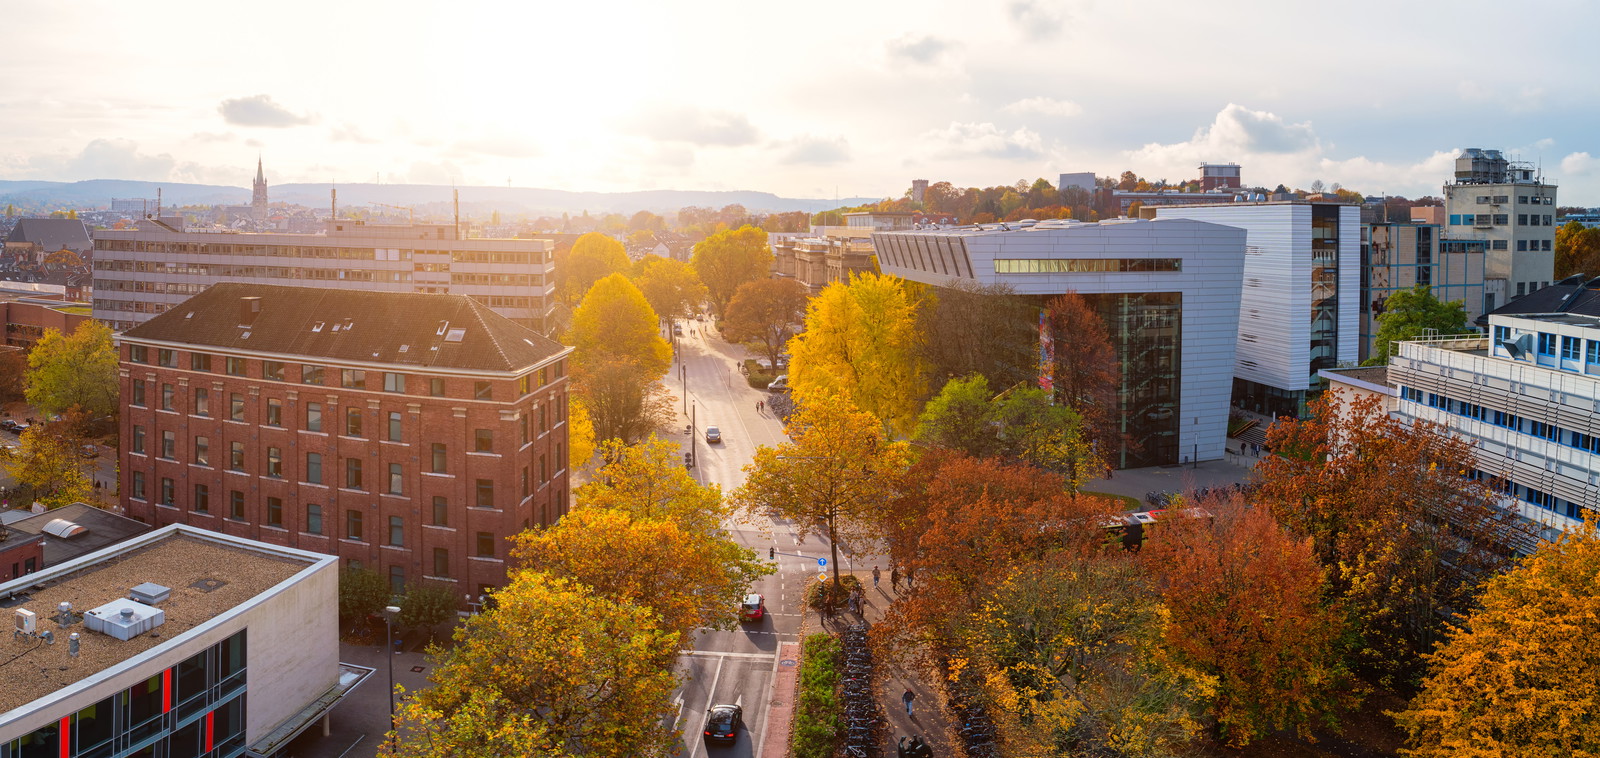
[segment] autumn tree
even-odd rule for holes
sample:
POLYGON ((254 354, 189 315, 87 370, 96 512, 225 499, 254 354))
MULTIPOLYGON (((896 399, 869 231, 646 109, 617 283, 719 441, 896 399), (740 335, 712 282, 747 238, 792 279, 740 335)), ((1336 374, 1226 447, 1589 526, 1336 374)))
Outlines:
POLYGON ((19 349, 0 349, 0 405, 19 401, 25 399, 25 384, 24 380, 28 365, 26 353, 19 349))
POLYGON ((975 457, 997 457, 1008 462, 1021 462, 1063 475, 1063 487, 1074 492, 1089 480, 1104 475, 1106 467, 1088 441, 1081 417, 1069 407, 1053 404, 1044 392, 1034 387, 1014 387, 994 397, 983 376, 975 376, 950 381, 924 408, 913 436, 918 441, 953 449, 975 457))
POLYGON ((391 600, 392 594, 387 580, 375 571, 366 568, 346 567, 340 569, 338 581, 339 616, 346 622, 361 621, 383 610, 391 600))
POLYGON ((565 267, 556 269, 563 279, 561 293, 568 303, 577 303, 596 282, 612 274, 625 271, 629 264, 625 249, 622 243, 611 237, 597 232, 590 232, 579 236, 566 256, 565 267))
POLYGON ((50 510, 76 502, 96 502, 96 492, 85 461, 77 454, 82 439, 64 434, 60 424, 32 426, 21 434, 19 447, 0 449, 0 466, 35 500, 50 510))
POLYGON ((26 380, 26 397, 29 403, 44 414, 62 414, 76 405, 96 419, 113 419, 118 407, 117 351, 112 342, 110 328, 100 321, 90 319, 80 323, 71 335, 65 335, 54 329, 48 329, 28 354, 29 369, 26 380))
POLYGON ((620 438, 631 441, 643 438, 671 416, 668 402, 658 380, 671 365, 671 348, 659 333, 659 319, 640 291, 620 272, 594 283, 575 313, 566 340, 574 346, 573 385, 588 409, 598 439, 620 438))
POLYGON ((671 320, 686 317, 697 311, 706 298, 706 288, 699 280, 693 268, 684 262, 653 255, 647 255, 634 265, 632 279, 658 316, 671 320))
POLYGON ((568 425, 569 462, 572 470, 580 470, 588 464, 593 457, 596 449, 596 433, 594 423, 587 408, 581 397, 573 396, 569 402, 568 425))
POLYGON ((729 340, 740 343, 766 355, 774 367, 804 317, 808 298, 806 287, 793 279, 777 279, 769 278, 748 282, 738 288, 729 304, 721 326, 723 334, 729 340))
POLYGON ((1485 480, 1471 477, 1475 465, 1472 443, 1427 420, 1400 421, 1383 412, 1376 396, 1347 400, 1338 392, 1328 392, 1311 404, 1309 420, 1281 419, 1267 430, 1267 446, 1277 454, 1264 459, 1255 467, 1255 502, 1268 508, 1293 534, 1309 537, 1319 561, 1329 572, 1333 596, 1343 601, 1360 641, 1351 668, 1384 681, 1412 682, 1420 669, 1420 655, 1432 649, 1441 635, 1448 610, 1469 608, 1483 578, 1504 569, 1510 551, 1527 548, 1535 540, 1513 511, 1498 506, 1498 496, 1485 480))
POLYGON ((1265 508, 1253 508, 1235 495, 1201 502, 1211 518, 1168 518, 1145 544, 1140 557, 1156 577, 1170 619, 1164 639, 1176 658, 1216 678, 1218 687, 1210 709, 1227 741, 1236 748, 1277 730, 1294 729, 1304 738, 1315 727, 1331 725, 1343 709, 1355 705, 1348 689, 1352 679, 1342 657, 1343 616, 1339 603, 1324 605, 1325 570, 1317 561, 1309 538, 1292 537, 1265 508))
POLYGON ((1411 747, 1401 753, 1416 758, 1527 756, 1600 757, 1600 649, 1600 534, 1593 511, 1589 511, 1583 524, 1562 535, 1555 543, 1541 543, 1532 555, 1507 572, 1487 580, 1477 607, 1428 659, 1428 672, 1419 695, 1395 719, 1408 732, 1411 747))
POLYGON ((768 243, 768 232, 758 227, 744 226, 737 229, 718 232, 695 245, 690 264, 706 288, 709 299, 718 315, 725 315, 727 306, 740 286, 748 282, 767 277, 773 258, 768 243))
POLYGON ((572 375, 574 392, 585 408, 591 425, 593 440, 635 442, 649 437, 657 430, 672 422, 675 412, 672 399, 658 380, 660 373, 654 374, 638 361, 626 358, 603 356, 598 359, 575 364, 572 375))
POLYGON ((870 540, 882 534, 877 527, 884 500, 893 492, 896 479, 910 461, 906 443, 886 440, 882 426, 872 414, 855 408, 841 397, 818 396, 808 401, 789 419, 790 442, 775 447, 759 446, 752 463, 746 466, 747 480, 732 496, 737 504, 768 516, 790 520, 801 538, 824 529, 830 540, 834 587, 839 587, 838 543, 870 540))
POLYGON ((832 282, 808 305, 804 332, 790 340, 790 385, 801 404, 838 396, 876 417, 882 423, 901 432, 909 431, 926 390, 926 368, 922 358, 918 322, 919 303, 899 279, 867 273, 853 276, 849 282, 832 282))
POLYGON ((1554 247, 1555 257, 1555 274, 1558 279, 1581 273, 1591 276, 1600 276, 1600 228, 1590 227, 1576 221, 1570 221, 1555 231, 1554 247))
POLYGON ((1038 308, 1004 284, 985 285, 971 280, 960 279, 947 286, 933 288, 923 307, 919 310, 922 353, 933 378, 955 378, 979 373, 1003 388, 1023 381, 1036 382, 1040 372, 1038 353, 1038 308))
POLYGON ((1104 320, 1083 296, 1075 292, 1068 292, 1049 301, 1046 310, 1052 334, 1053 360, 1051 367, 1051 383, 1054 396, 1078 412, 1088 427, 1088 435, 1102 455, 1111 459, 1125 441, 1121 429, 1122 410, 1119 401, 1119 386, 1121 382, 1121 367, 1104 320))
POLYGON ((1412 289, 1395 292, 1385 300, 1383 312, 1378 316, 1379 326, 1372 355, 1363 365, 1386 365, 1390 357, 1392 343, 1421 337, 1430 331, 1440 336, 1463 334, 1473 332, 1463 301, 1440 301, 1426 284, 1417 284, 1412 289))
POLYGON ((574 755, 615 757, 670 755, 675 733, 661 717, 671 709, 670 698, 679 681, 672 663, 678 651, 679 634, 661 629, 651 608, 606 598, 581 585, 536 571, 513 572, 509 584, 495 593, 496 606, 472 617, 456 630, 454 646, 432 650, 436 664, 429 676, 431 686, 407 694, 395 716, 396 729, 380 748, 380 755, 425 758, 468 755, 474 756, 563 758, 574 755))

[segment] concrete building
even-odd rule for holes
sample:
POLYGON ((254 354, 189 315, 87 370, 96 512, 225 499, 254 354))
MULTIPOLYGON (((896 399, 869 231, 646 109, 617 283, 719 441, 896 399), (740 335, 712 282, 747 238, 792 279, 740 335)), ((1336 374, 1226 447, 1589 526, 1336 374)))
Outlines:
POLYGON ((269 284, 394 293, 438 293, 466 295, 517 323, 542 332, 555 302, 551 242, 540 239, 462 239, 450 224, 367 225, 349 219, 329 222, 326 234, 240 234, 187 232, 167 224, 141 224, 138 230, 96 230, 93 316, 122 331, 147 321, 218 282, 269 284))
POLYGON ((1091 172, 1060 173, 1057 188, 1058 192, 1063 192, 1070 188, 1077 188, 1087 192, 1093 192, 1098 186, 1095 174, 1091 172))
POLYGON ((1441 227, 1425 224, 1368 223, 1361 226, 1360 361, 1371 357, 1379 324, 1378 318, 1384 311, 1388 297, 1419 284, 1428 285, 1436 298, 1446 302, 1462 300, 1469 320, 1478 319, 1492 303, 1485 295, 1484 274, 1486 243, 1481 240, 1441 240, 1441 227))
POLYGON ((1245 256, 1245 233, 1239 229, 1187 220, 1122 220, 1100 223, 1048 221, 1026 226, 998 224, 954 229, 881 232, 873 235, 884 273, 937 286, 948 286, 960 280, 1009 285, 1016 294, 1035 298, 1041 310, 1050 298, 1069 292, 1079 292, 1104 319, 1122 368, 1117 415, 1131 444, 1110 457, 1121 468, 1223 458, 1245 256))
POLYGON ((10 758, 38 756, 201 756, 223 758, 270 755, 322 717, 373 670, 338 662, 338 561, 331 557, 175 524, 1 585, 0 594, 17 631, 0 638, 0 657, 7 661, 5 686, 0 688, 0 754, 10 758))
POLYGON ((1237 163, 1220 164, 1204 163, 1199 166, 1201 187, 1201 192, 1208 192, 1216 190, 1242 189, 1241 169, 1237 163))
POLYGON ((1237 203, 1215 206, 1162 207, 1156 210, 1158 218, 1185 218, 1241 228, 1247 232, 1233 394, 1233 403, 1243 409, 1272 416, 1303 417, 1308 394, 1322 388, 1319 370, 1357 361, 1360 350, 1360 227, 1358 206, 1327 203, 1288 202, 1284 203, 1237 203))
POLYGON ((451 585, 467 598, 504 583, 509 536, 563 516, 568 508, 566 359, 570 351, 460 295, 401 294, 298 287, 220 284, 122 335, 120 355, 121 504, 129 516, 154 525, 181 523, 282 546, 323 552, 380 572, 396 590, 421 580, 451 585))
POLYGON ((1519 514, 1544 526, 1547 540, 1579 523, 1585 510, 1600 510, 1600 279, 1585 282, 1574 279, 1536 291, 1488 315, 1489 335, 1463 338, 1418 340, 1401 343, 1389 366, 1388 380, 1400 396, 1396 412, 1401 418, 1431 420, 1476 443, 1477 477, 1491 479, 1519 514))
POLYGON ((1454 181, 1444 185, 1446 225, 1445 234, 1447 238, 1485 240, 1488 246, 1484 279, 1505 281, 1503 288, 1513 299, 1548 285, 1554 277, 1554 241, 1557 186, 1546 183, 1530 163, 1508 161, 1499 151, 1468 148, 1457 158, 1454 181))
POLYGON ((775 276, 793 278, 806 286, 812 295, 820 293, 829 283, 847 281, 853 274, 877 271, 877 266, 872 236, 875 232, 905 230, 933 224, 952 225, 956 220, 947 214, 923 212, 855 212, 844 214, 846 226, 815 226, 806 234, 769 234, 769 244, 774 256, 772 271, 775 276))

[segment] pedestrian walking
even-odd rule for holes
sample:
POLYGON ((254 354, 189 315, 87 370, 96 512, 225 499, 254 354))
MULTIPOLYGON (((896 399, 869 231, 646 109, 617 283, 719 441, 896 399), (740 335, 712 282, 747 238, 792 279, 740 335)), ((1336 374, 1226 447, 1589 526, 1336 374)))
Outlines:
POLYGON ((907 717, 913 716, 913 704, 915 699, 915 695, 910 689, 906 689, 901 698, 905 706, 907 717))
POLYGON ((775 546, 771 546, 769 549, 769 560, 775 560, 775 546))
POLYGON ((900 579, 898 569, 897 567, 892 567, 890 575, 892 588, 896 591, 898 591, 900 579))
POLYGON ((872 573, 874 585, 873 585, 876 590, 879 586, 880 576, 880 570, 878 566, 874 566, 872 573))

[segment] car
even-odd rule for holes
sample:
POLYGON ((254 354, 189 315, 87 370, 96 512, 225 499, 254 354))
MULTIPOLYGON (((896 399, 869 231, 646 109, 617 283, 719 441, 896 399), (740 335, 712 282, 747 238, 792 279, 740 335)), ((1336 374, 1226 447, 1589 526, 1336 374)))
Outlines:
POLYGON ((80 447, 80 454, 83 458, 90 459, 97 458, 99 455, 99 451, 98 446, 91 444, 85 444, 80 447))
POLYGON ((673 334, 676 336, 684 336, 684 331, 682 325, 674 324, 673 329, 673 334))
POLYGON ((769 383, 767 388, 769 391, 776 392, 786 391, 788 388, 788 375, 784 374, 776 377, 773 381, 769 383))
POLYGON ((764 618, 766 612, 763 595, 752 593, 745 596, 740 607, 740 615, 741 621, 758 621, 764 618))
POLYGON ((705 740, 709 742, 735 742, 737 738, 737 732, 742 723, 742 706, 735 704, 716 704, 709 707, 705 726, 703 732, 705 740))
POLYGON ((722 441, 720 430, 717 426, 709 426, 704 430, 705 440, 708 444, 716 444, 722 441))
POLYGON ((6 431, 19 432, 22 427, 19 423, 11 419, 0 420, 0 429, 4 429, 6 431))

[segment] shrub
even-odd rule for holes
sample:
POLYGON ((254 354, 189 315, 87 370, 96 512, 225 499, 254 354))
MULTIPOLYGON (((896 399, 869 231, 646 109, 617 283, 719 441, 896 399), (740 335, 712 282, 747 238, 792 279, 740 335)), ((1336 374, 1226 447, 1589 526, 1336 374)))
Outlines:
POLYGON ((838 734, 839 705, 837 700, 839 645, 837 639, 825 632, 808 635, 803 644, 803 659, 799 673, 799 689, 791 739, 791 758, 831 758, 834 752, 838 734))
POLYGON ((833 587, 833 608, 841 609, 851 593, 862 587, 860 580, 853 575, 844 574, 839 577, 839 584, 835 587, 830 578, 826 582, 814 576, 808 579, 805 589, 804 596, 808 607, 815 610, 821 610, 825 603, 824 586, 833 587))

